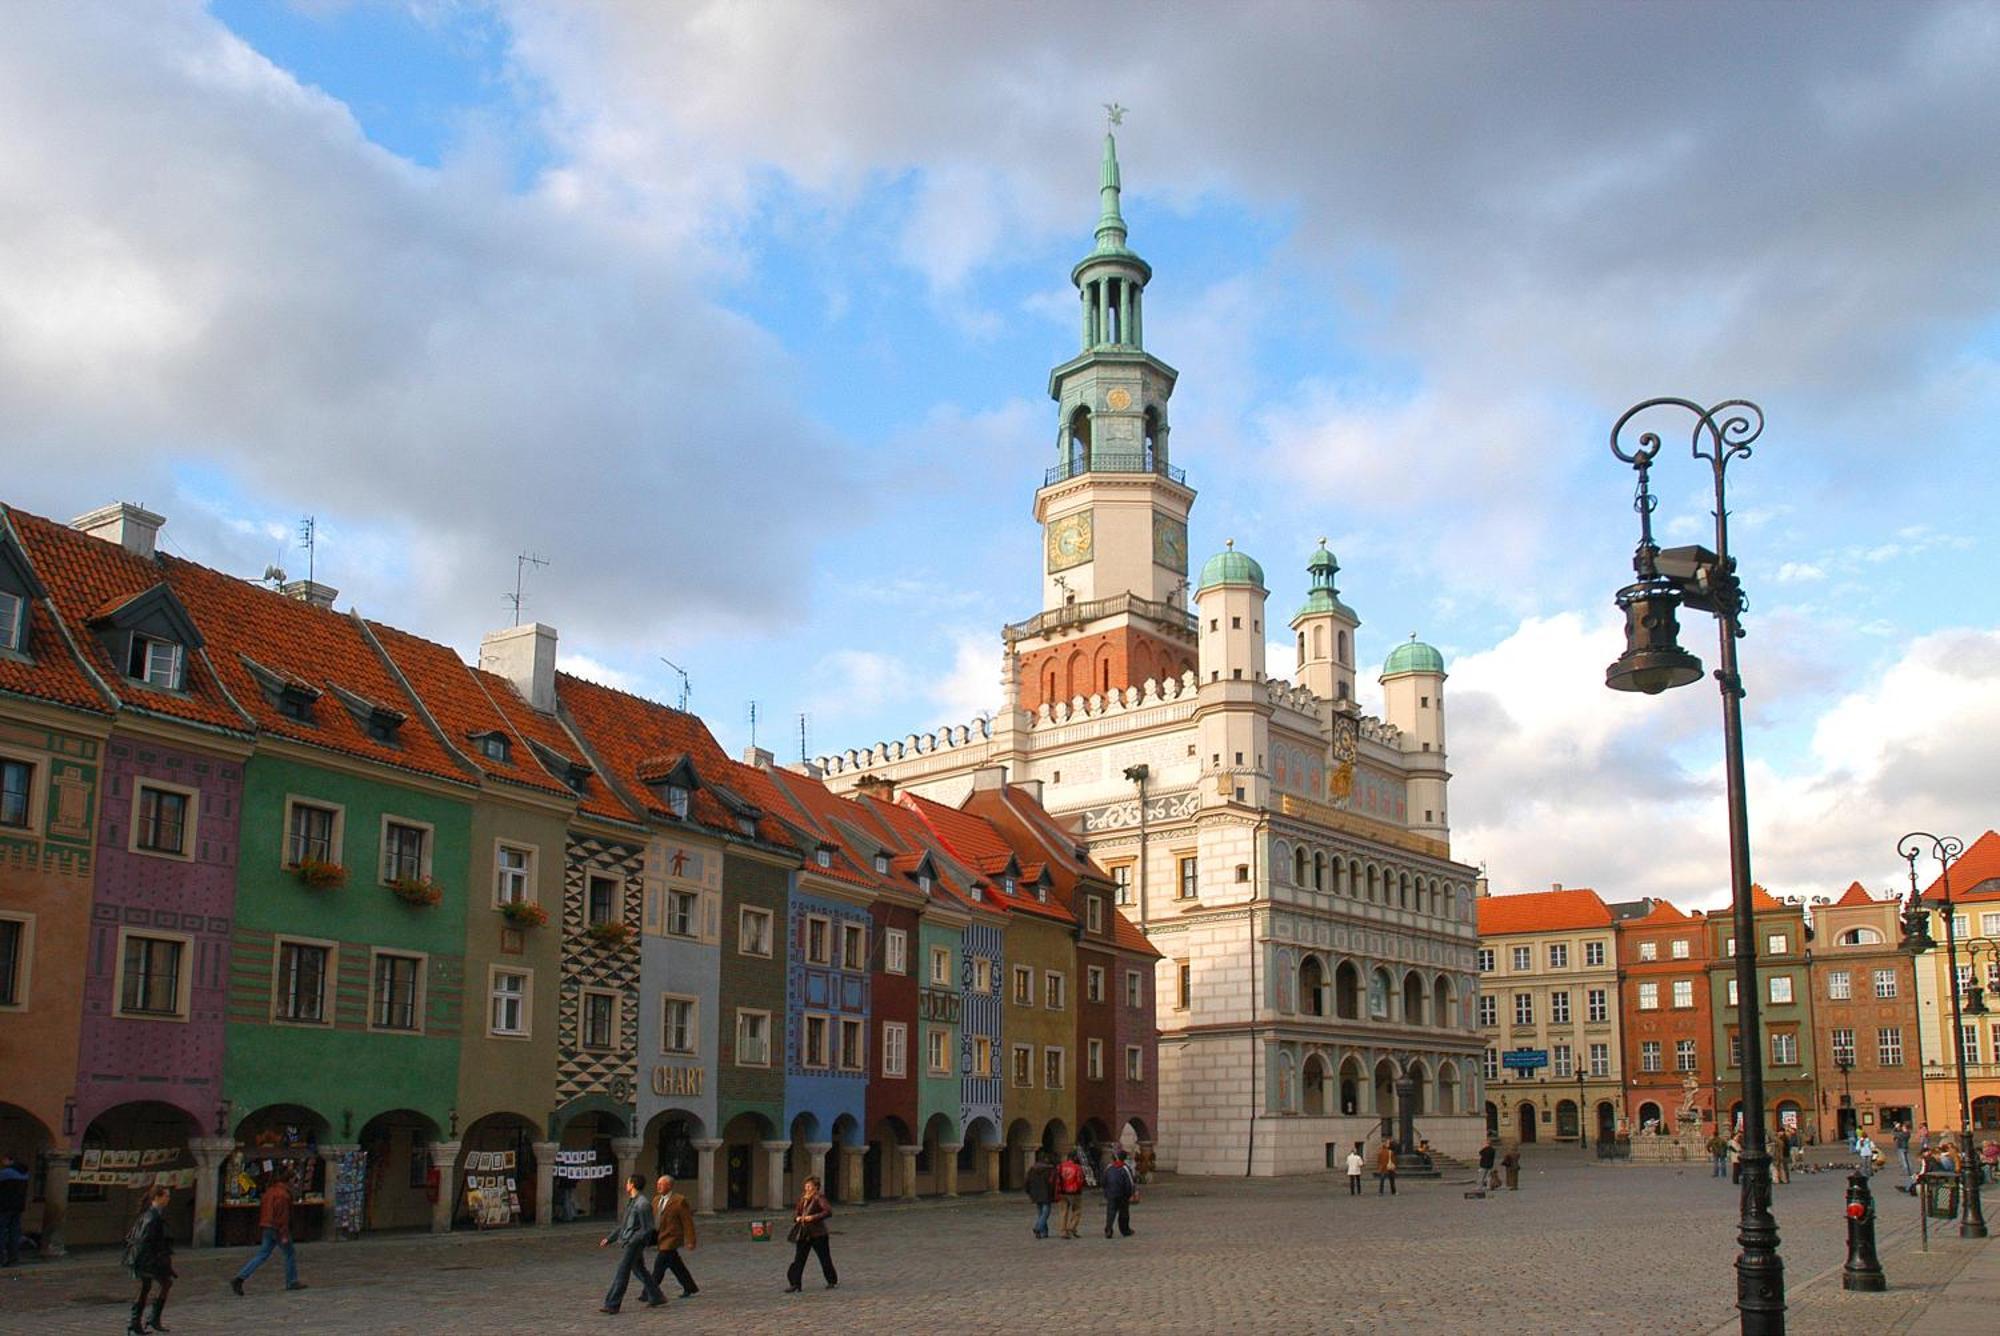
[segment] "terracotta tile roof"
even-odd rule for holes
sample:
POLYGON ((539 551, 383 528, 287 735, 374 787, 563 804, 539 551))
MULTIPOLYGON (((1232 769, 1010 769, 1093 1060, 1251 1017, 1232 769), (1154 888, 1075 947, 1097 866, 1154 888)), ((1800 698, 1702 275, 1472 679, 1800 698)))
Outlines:
POLYGON ((444 747, 421 716, 409 718, 395 729, 393 743, 371 737, 362 716, 372 710, 411 717, 420 708, 381 657, 357 615, 337 613, 189 562, 165 557, 170 585, 208 641, 208 655, 232 698, 251 715, 262 733, 438 778, 471 785, 477 774, 444 747), (284 715, 245 660, 328 693, 313 704, 309 721, 284 715))
MULTIPOLYGON (((472 676, 498 711, 506 718, 517 736, 527 741, 536 752, 535 760, 567 787, 570 766, 591 767, 582 747, 555 716, 535 710, 504 677, 473 667, 472 676)), ((572 792, 580 812, 604 819, 629 822, 643 819, 643 813, 625 802, 621 795, 601 776, 592 773, 572 792)))
POLYGON ((1120 911, 1114 907, 1112 911, 1115 944, 1121 949, 1155 959, 1163 958, 1163 954, 1150 940, 1143 931, 1120 911))
MULTIPOLYGON (((1949 865, 1949 878, 1954 902, 2000 899, 2000 834, 1990 829, 1967 846, 1962 855, 1949 865)), ((1943 899, 1945 878, 1940 874, 1922 894, 1925 900, 1943 899)))
POLYGON ((1870 905, 1878 903, 1866 890, 1859 881, 1854 881, 1840 897, 1832 903, 1837 907, 1861 905, 1870 905))
MULTIPOLYGON (((112 712, 113 702, 90 678, 68 644, 48 605, 40 598, 29 602, 27 636, 22 647, 26 659, 0 655, 0 691, 67 707, 107 715, 112 712)), ((9 533, 17 536, 18 550, 44 587, 50 587, 49 573, 43 571, 35 553, 29 548, 23 531, 47 523, 0 505, 0 542, 8 541, 9 533)))
POLYGON ((376 622, 364 623, 460 758, 491 779, 568 799, 570 789, 542 766, 470 668, 449 648, 376 622), (508 758, 500 761, 481 750, 474 739, 496 732, 507 741, 508 758))
POLYGON ((821 871, 875 891, 891 885, 914 893, 915 887, 901 878, 874 873, 874 857, 880 837, 870 841, 862 840, 854 818, 860 815, 850 804, 832 794, 820 781, 794 771, 775 770, 761 771, 770 787, 783 799, 788 815, 811 831, 815 839, 833 845, 831 865, 821 871))
POLYGON ((1485 896, 1476 901, 1478 934, 1482 937, 1519 933, 1609 927, 1613 921, 1609 909, 1593 889, 1578 889, 1485 896))
MULTIPOLYGON (((198 617, 179 593, 173 573, 190 565, 164 554, 151 560, 130 553, 121 546, 14 508, 6 514, 69 635, 69 643, 124 707, 247 736, 251 722, 223 688, 228 677, 205 619, 198 617), (206 653, 188 653, 184 659, 185 689, 169 692, 130 682, 91 628, 91 623, 166 584, 208 641, 206 653)), ((64 637, 38 607, 30 635, 36 670, 4 678, 0 682, 26 694, 43 694, 62 703, 103 709, 105 695, 77 669, 73 654, 53 652, 64 637)))
POLYGON ((1014 912, 1072 925, 1077 921, 1057 893, 1042 901, 1028 889, 1048 870, 1053 888, 1063 890, 1040 850, 1023 837, 1018 844, 1010 843, 1002 829, 974 812, 948 807, 918 795, 902 794, 897 801, 918 815, 945 845, 965 860, 975 862, 991 886, 990 900, 1014 912), (1006 890, 1003 873, 1010 863, 1021 867, 1012 894, 1006 890))
POLYGON ((891 863, 896 872, 913 871, 927 854, 931 856, 935 875, 933 891, 958 909, 1004 913, 1004 909, 987 890, 976 899, 971 891, 975 882, 986 887, 987 880, 960 859, 915 812, 899 804, 864 795, 856 795, 848 800, 867 814, 887 834, 898 853, 891 863))
POLYGON ((1691 922, 1690 917, 1665 900, 1658 900, 1647 914, 1624 922, 1623 927, 1656 926, 1691 922))
POLYGON ((1785 904, 1769 894, 1760 884, 1753 883, 1751 890, 1752 905, 1755 912, 1781 912, 1794 908, 1785 904))

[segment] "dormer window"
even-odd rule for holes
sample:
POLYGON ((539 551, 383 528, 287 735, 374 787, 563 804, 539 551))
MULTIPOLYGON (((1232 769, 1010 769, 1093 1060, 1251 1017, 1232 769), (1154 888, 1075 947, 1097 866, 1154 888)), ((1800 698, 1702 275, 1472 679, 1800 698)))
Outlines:
POLYGON ((1039 903, 1047 903, 1048 899, 1049 883, 1045 880, 1037 883, 1036 888, 1036 897, 1039 903))
POLYGON ((816 864, 823 869, 830 868, 832 861, 831 851, 824 847, 820 847, 816 852, 816 864))
POLYGON ((25 645, 28 602, 20 595, 0 588, 0 650, 19 651, 25 645))
POLYGON ((1003 879, 1002 888, 1005 894, 1011 896, 1017 894, 1017 889, 1015 879, 1010 876, 1003 879))
POLYGON ((663 795, 670 811, 677 818, 686 819, 689 810, 690 792, 685 786, 674 784, 664 785, 663 795))
POLYGON ((397 730, 401 720, 379 713, 369 715, 365 723, 365 729, 369 739, 386 744, 395 742, 397 730))
POLYGON ((983 894, 984 888, 983 884, 975 882, 970 886, 971 896, 974 901, 983 901, 983 894))
POLYGON ((294 690, 285 690, 280 693, 277 700, 277 707, 280 713, 288 718, 303 722, 309 722, 311 718, 311 709, 314 697, 307 693, 294 690))
POLYGON ((874 857, 873 864, 875 872, 879 874, 886 874, 889 870, 890 859, 885 855, 879 853, 874 857))
POLYGON ((931 894, 932 888, 932 878, 927 874, 922 874, 917 879, 920 891, 927 895, 931 894))
POLYGON ((740 833, 754 838, 758 833, 757 820, 753 817, 746 816, 738 818, 738 826, 740 833))
POLYGON ((165 690, 179 690, 183 680, 183 648, 180 644, 134 633, 130 639, 127 662, 126 675, 131 678, 165 690))
POLYGON ((506 736, 498 732, 488 732, 478 736, 476 744, 480 754, 489 760, 504 764, 511 762, 511 746, 506 736))

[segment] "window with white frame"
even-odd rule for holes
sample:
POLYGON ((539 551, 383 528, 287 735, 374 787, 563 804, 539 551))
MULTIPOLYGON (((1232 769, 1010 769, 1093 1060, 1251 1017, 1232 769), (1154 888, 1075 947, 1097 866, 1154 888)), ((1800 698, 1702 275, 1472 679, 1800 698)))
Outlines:
POLYGON ((1115 866, 1111 870, 1116 889, 1115 900, 1118 905, 1130 906, 1136 902, 1133 885, 1133 864, 1127 863, 1115 866))
POLYGON ((908 974, 908 937, 906 929, 884 929, 884 972, 899 975, 908 974))
POLYGON ((524 971, 496 968, 491 973, 489 1020, 489 1032, 495 1036, 524 1037, 528 1035, 529 975, 524 971))
POLYGON ((1729 1066, 1733 1068, 1742 1066, 1742 1042, 1740 1033, 1732 1031, 1729 1036, 1729 1066))
POLYGON ((1793 1000, 1793 979, 1788 975, 1773 975, 1768 982, 1768 997, 1772 1004, 1790 1004, 1793 1000))
POLYGON ((867 963, 865 928, 858 923, 842 922, 840 929, 840 964, 842 969, 852 971, 864 971, 867 963))
POLYGON ((1059 1090, 1066 1086, 1066 1051, 1058 1047, 1046 1047, 1043 1052, 1044 1089, 1059 1090))
POLYGON ((372 1023, 376 1030, 415 1032, 421 1028, 421 996, 424 960, 419 956, 377 951, 373 961, 372 1023))
POLYGON ((1962 1060, 1969 1065, 1976 1065, 1981 1061, 1980 1057, 1981 1047, 1977 1025, 1973 1023, 1962 1023, 1961 1028, 1961 1048, 1962 1060))
POLYGON ((773 914, 771 910, 742 906, 739 913, 738 949, 740 955, 767 957, 772 956, 773 914))
POLYGON ((830 1025, 828 1017, 819 1015, 808 1015, 803 1018, 801 1064, 813 1068, 826 1068, 829 1064, 830 1025))
POLYGON ((190 851, 191 824, 195 802, 193 792, 163 786, 143 780, 136 784, 132 838, 132 848, 137 851, 180 857, 186 856, 190 851))
POLYGON ((1105 970, 1099 966, 1088 966, 1086 970, 1086 993, 1087 1001, 1095 1005, 1105 1001, 1105 970))
POLYGON ((865 1054, 865 1025, 862 1019, 842 1017, 838 1021, 835 1033, 836 1049, 836 1065, 841 1071, 860 1072, 866 1071, 865 1054))
POLYGON ((1969 936, 1969 920, 1967 915, 1955 913, 1952 917, 1951 931, 1957 936, 1963 938, 1969 936))
POLYGON ((1533 994, 1525 992, 1518 992, 1513 995, 1513 1019, 1516 1026, 1531 1026, 1534 1022, 1533 994))
POLYGON ((1567 1044, 1558 1044, 1553 1047, 1552 1056, 1553 1077, 1566 1079, 1574 1075, 1573 1048, 1567 1044))
POLYGON ((1483 1057, 1483 1078, 1488 1081, 1494 1081, 1498 1079, 1499 1071, 1499 1060, 1497 1050, 1490 1047, 1485 1050, 1483 1057))
POLYGON ((1138 970, 1128 970, 1126 974, 1125 997, 1126 1006, 1131 1009, 1138 1009, 1143 1006, 1144 996, 1143 978, 1138 970))
POLYGON ((1198 868, 1196 856, 1185 856, 1177 859, 1177 894, 1179 899, 1195 899, 1198 894, 1198 868))
POLYGON ((1873 971, 1873 986, 1874 996, 1879 999, 1895 999, 1898 995, 1898 975, 1896 969, 1892 968, 1878 968, 1873 971))
POLYGON ((1690 952, 1690 943, 1685 939, 1675 939, 1671 944, 1671 955, 1673 959, 1679 960, 1689 958, 1690 952))
POLYGON ((738 1010, 737 1017, 736 1062, 740 1066, 767 1067, 770 1063, 770 1013, 766 1011, 738 1010))
POLYGON ((1694 1006, 1693 981, 1688 979, 1672 980, 1672 1005, 1677 1009, 1690 1008, 1694 1006))
POLYGON ((429 868, 430 831, 428 827, 391 819, 384 821, 382 841, 382 878, 384 882, 421 880, 428 876, 429 868))
POLYGON ((1102 1080, 1104 1075, 1104 1044, 1102 1039, 1091 1038, 1087 1040, 1087 1080, 1102 1080))
POLYGON ((120 1012, 126 1015, 152 1017, 173 1017, 183 1015, 186 1009, 184 966, 190 942, 185 938, 129 933, 123 938, 120 987, 120 1012))
POLYGON ((1592 1042, 1588 1049, 1589 1075, 1594 1078, 1601 1078, 1610 1075, 1609 1044, 1600 1042, 1592 1042))
POLYGON ((1795 1033, 1787 1031, 1771 1033, 1771 1060, 1775 1066, 1797 1065, 1797 1038, 1795 1033))
POLYGON ((1650 962, 1658 959, 1658 947, 1655 941, 1641 941, 1638 946, 1638 960, 1642 962, 1650 962))
POLYGON ((534 851, 528 847, 503 844, 497 845, 495 899, 498 904, 526 903, 531 897, 534 851))
POLYGON ((28 916, 0 915, 0 1009, 21 1009, 27 1005, 29 975, 32 945, 32 921, 28 916))
POLYGON ((1033 1052, 1030 1045, 1014 1045, 1011 1050, 1010 1068, 1012 1085, 1017 1088, 1031 1088, 1033 1083, 1033 1052))
POLYGON ((1676 1041, 1676 1071, 1684 1073, 1697 1071, 1697 1055, 1696 1040, 1684 1038, 1676 1041))
POLYGON ((700 898, 698 892, 669 888, 665 894, 665 918, 663 929, 667 935, 689 938, 698 937, 700 926, 700 898))
POLYGON ((998 987, 994 961, 989 957, 980 956, 972 958, 973 991, 983 994, 990 994, 996 992, 998 987))
POLYGON ((1601 967, 1605 964, 1606 956, 1606 949, 1604 941, 1589 941, 1584 944, 1585 967, 1601 967))
POLYGON ((1086 896, 1086 922, 1087 930, 1094 933, 1103 932, 1103 905, 1100 897, 1094 896, 1086 896))
POLYGON ((926 1030, 927 1070, 932 1076, 949 1076, 952 1068, 951 1038, 947 1028, 933 1025, 926 1030))
POLYGON ((661 1050, 664 1055, 693 1056, 698 1052, 698 999, 689 996, 663 995, 661 999, 661 1050))
POLYGON ((1783 955, 1787 953, 1788 947, 1788 935, 1781 932, 1767 934, 1767 954, 1776 955, 1783 955))
POLYGON ((953 980, 950 948, 942 946, 932 946, 929 951, 929 981, 934 986, 949 986, 953 980))
POLYGON ((22 596, 0 588, 0 650, 19 651, 26 641, 26 616, 28 604, 22 596))
POLYGON ((1836 1064, 1845 1063, 1851 1067, 1855 1060, 1855 1034, 1853 1028, 1835 1027, 1830 1031, 1832 1058, 1836 1064))
POLYGON ((811 915, 805 921, 805 934, 806 956, 808 963, 819 965, 832 964, 832 936, 830 919, 811 915))
POLYGON ((2000 937, 2000 912, 1983 912, 1980 917, 1981 929, 1981 935, 1987 937, 2000 937))
POLYGON ((1568 968, 1569 946, 1565 943, 1550 943, 1547 948, 1549 968, 1554 969, 1568 968))
POLYGON ((902 1078, 907 1075, 908 1045, 908 1029, 905 1023, 884 1021, 882 1025, 882 1075, 887 1078, 902 1078))
POLYGON ((1570 992, 1566 990, 1554 990, 1550 995, 1550 1020, 1552 1024, 1569 1024, 1571 1020, 1570 992))
POLYGON ((1191 962, 1187 960, 1176 961, 1176 1008, 1184 1011, 1191 1008, 1192 992, 1192 973, 1191 962))
POLYGON ((1658 983, 1654 981, 1643 981, 1638 984, 1638 1006, 1640 1010, 1653 1010, 1659 1007, 1658 983))
POLYGON ((1492 947, 1479 947, 1477 951, 1477 970, 1482 973, 1491 973, 1495 967, 1495 953, 1492 947))
POLYGON ((0 756, 0 828, 20 830, 34 829, 37 824, 34 820, 36 765, 25 759, 12 756, 0 756))
POLYGON ((1832 970, 1827 973, 1827 997, 1832 1000, 1846 1000, 1851 998, 1852 992, 1851 973, 1846 970, 1832 970))
POLYGON ((1512 947, 1511 956, 1512 967, 1516 972, 1529 970, 1532 966, 1532 948, 1525 946, 1512 947))
POLYGON ((1144 1080, 1144 1053, 1142 1047, 1135 1045, 1127 1045, 1125 1052, 1125 1074, 1127 1082, 1138 1082, 1144 1080))
POLYGON ((1481 994, 1478 999, 1478 1024, 1487 1027, 1498 1026, 1497 997, 1491 994, 1481 994))
POLYGON ((1883 1066, 1900 1066, 1903 1062, 1903 1040, 1901 1026, 1878 1028, 1878 1063, 1883 1066))
POLYGON ((1726 980, 1726 1005, 1733 1008, 1739 1005, 1738 986, 1738 980, 1733 977, 1726 980))
POLYGON ((592 873, 586 875, 585 918, 586 927, 620 921, 621 881, 614 876, 592 873))
POLYGON ((594 1051, 609 1051, 616 1048, 619 999, 616 993, 600 990, 584 990, 580 995, 580 1041, 583 1048, 594 1051))
POLYGON ((1598 1024, 1606 1022, 1608 1018, 1608 991, 1603 988, 1591 988, 1586 991, 1586 1023, 1598 1024))
POLYGON ((1051 1010, 1063 1010, 1066 1006, 1066 976, 1058 972, 1046 971, 1044 975, 1044 1007, 1051 1010))
POLYGON ((1662 1045, 1660 1041, 1647 1040, 1640 1043, 1641 1072, 1654 1073, 1662 1071, 1662 1045))
POLYGON ((276 991, 274 1019, 299 1024, 322 1024, 329 1020, 326 997, 333 951, 330 944, 279 939, 277 945, 276 991))
POLYGON ((1016 1006, 1032 1006, 1034 1001, 1033 970, 1026 966, 1016 966, 1012 969, 1012 1000, 1016 1006))
POLYGON ((133 634, 130 638, 125 676, 165 690, 179 690, 183 682, 184 650, 180 644, 155 637, 133 634))

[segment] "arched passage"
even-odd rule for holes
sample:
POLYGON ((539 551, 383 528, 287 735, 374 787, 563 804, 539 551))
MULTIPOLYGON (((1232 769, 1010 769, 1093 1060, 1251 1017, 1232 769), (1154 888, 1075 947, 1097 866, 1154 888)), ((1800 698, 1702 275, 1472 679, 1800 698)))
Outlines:
POLYGON ((1431 1078, 1428 1068, 1422 1061, 1414 1060, 1408 1064, 1405 1073, 1412 1083, 1411 1097, 1413 1115, 1423 1115, 1431 1112, 1431 1078))
POLYGON ((1307 1015, 1322 1016, 1326 1015, 1325 976, 1324 966, 1317 955, 1308 953, 1302 961, 1299 970, 1298 1000, 1300 1009, 1307 1015))
POLYGON ((834 1119, 829 1135, 832 1150, 825 1156, 822 1189, 831 1201, 844 1201, 851 1192, 851 1186, 846 1180, 849 1173, 848 1155, 842 1153, 844 1149, 863 1145, 861 1124, 853 1114, 843 1113, 834 1119))
POLYGON ((1346 1116, 1360 1113, 1359 1093, 1363 1075, 1361 1063, 1351 1055, 1342 1061, 1339 1074, 1339 1111, 1346 1116))
POLYGON ((1334 979, 1334 1002, 1335 1014, 1342 1019, 1359 1019, 1361 1002, 1360 997, 1360 972, 1352 962, 1343 960, 1336 968, 1334 979))
POLYGON ((744 1209, 769 1201, 771 1190, 769 1156, 763 1152, 762 1143, 776 1139, 776 1129, 769 1117, 757 1112, 743 1112, 732 1118, 722 1131, 723 1189, 716 1204, 727 1209, 744 1209))
POLYGON ((943 1156, 947 1153, 941 1148, 947 1145, 957 1144, 955 1122, 940 1111, 933 1114, 926 1123, 922 1134, 916 1168, 918 1180, 915 1190, 920 1194, 938 1194, 944 1191, 943 1156))
POLYGON ((1459 1071, 1454 1063, 1447 1061, 1441 1065, 1437 1081, 1437 1094, 1436 1109, 1441 1114, 1457 1114, 1460 1110, 1459 1071))
MULTIPOLYGON (((477 1119, 463 1132, 455 1182, 458 1195, 452 1215, 453 1227, 486 1228, 535 1222, 537 1215, 536 1187, 538 1178, 534 1142, 540 1138, 539 1124, 526 1116, 510 1112, 493 1112, 477 1119)), ((579 1189, 590 1186, 599 1205, 594 1214, 610 1214, 615 1200, 606 1189, 611 1178, 576 1183, 579 1189)), ((614 1162, 607 1139, 598 1159, 614 1162)), ((579 1191, 578 1198, 587 1202, 594 1199, 579 1191)), ((585 1119, 575 1119, 571 1126, 587 1123, 585 1119)))
POLYGON ((1092 451, 1092 428, 1091 413, 1088 407, 1080 406, 1072 414, 1069 421, 1068 459, 1071 476, 1091 469, 1092 451))
POLYGON ((1516 1109, 1516 1133, 1518 1140, 1524 1143, 1531 1143, 1538 1140, 1538 1116, 1536 1106, 1531 1102, 1523 1101, 1516 1109))
MULTIPOLYGON (((607 1108, 587 1106, 579 1103, 567 1109, 555 1139, 561 1150, 569 1152, 591 1151, 593 1164, 617 1163, 614 1141, 628 1135, 628 1124, 622 1115, 607 1108)), ((614 1173, 601 1178, 575 1181, 563 1190, 573 1218, 596 1218, 615 1217, 623 1200, 623 1187, 614 1173)), ((507 1125, 509 1135, 520 1137, 526 1120, 520 1119, 507 1125)))
POLYGON ((1448 975, 1438 974, 1433 982, 1431 993, 1431 1016, 1433 1025, 1450 1028, 1456 1021, 1456 992, 1448 975))
POLYGON ((1416 971, 1409 971, 1404 978, 1402 988, 1402 1019, 1406 1024, 1419 1025, 1426 1024, 1426 1000, 1425 987, 1421 976, 1416 971))
MULTIPOLYGON (((25 1108, 9 1103, 0 1103, 0 1152, 12 1157, 18 1166, 29 1175, 30 1181, 24 1190, 26 1198, 21 1223, 24 1234, 40 1238, 45 1230, 42 1176, 38 1169, 43 1153, 53 1147, 53 1137, 45 1124, 25 1108)), ((55 1214, 59 1220, 63 1209, 60 1203, 55 1214)))
MULTIPOLYGON (((143 1189, 121 1183, 88 1183, 92 1151, 134 1153, 132 1165, 112 1171, 138 1175, 143 1183, 150 1185, 149 1174, 181 1171, 195 1165, 189 1142, 202 1132, 192 1115, 177 1106, 155 1101, 131 1101, 108 1108, 87 1123, 80 1141, 85 1167, 73 1175, 64 1233, 69 1246, 119 1242, 139 1211, 143 1189)), ((183 1243, 193 1236, 193 1192, 176 1191, 167 1219, 174 1238, 183 1243)))
POLYGON ((429 1230, 432 1218, 429 1190, 434 1168, 431 1148, 441 1140, 435 1121, 415 1110, 399 1109, 374 1115, 361 1128, 357 1143, 366 1156, 363 1226, 365 1231, 429 1230))
POLYGON ((1377 1062, 1374 1073, 1374 1113, 1386 1122, 1394 1118, 1396 1108, 1394 1088, 1396 1077, 1395 1067, 1387 1058, 1377 1062))
POLYGON ((901 1195, 902 1147, 915 1144, 914 1132, 899 1117, 888 1115, 880 1119, 870 1131, 863 1168, 864 1174, 863 1193, 866 1200, 877 1200, 901 1195))
POLYGON ((1638 1111, 1639 1126, 1644 1129, 1650 1125, 1657 1126, 1662 1125, 1662 1112, 1661 1107, 1658 1103, 1651 1101, 1641 1102, 1638 1111))
POLYGON ((1003 1189, 1012 1191, 1021 1189, 1025 1183, 1025 1171, 1036 1142, 1034 1128, 1024 1119, 1015 1119, 1008 1128, 1003 1155, 1003 1189))
POLYGON ((1309 1115, 1324 1116, 1333 1112, 1331 1083, 1326 1060, 1321 1054, 1313 1053, 1306 1058, 1302 1071, 1302 1111, 1309 1115))
POLYGON ((694 1143, 706 1138, 706 1127, 700 1116, 685 1109, 670 1108, 654 1114, 644 1129, 641 1163, 652 1167, 654 1176, 667 1176, 676 1180, 677 1188, 692 1199, 696 1198, 702 1157, 694 1143))

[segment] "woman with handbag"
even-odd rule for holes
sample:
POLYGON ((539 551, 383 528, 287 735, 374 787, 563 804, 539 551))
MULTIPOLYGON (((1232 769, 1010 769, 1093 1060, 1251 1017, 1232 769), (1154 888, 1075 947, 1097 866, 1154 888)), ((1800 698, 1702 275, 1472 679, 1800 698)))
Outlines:
POLYGON ((146 1207, 128 1232, 124 1261, 139 1285, 138 1297, 131 1307, 127 1333, 165 1332, 169 1329, 162 1322, 163 1311, 177 1273, 173 1265, 173 1242, 165 1220, 165 1213, 171 1197, 169 1188, 156 1186, 146 1193, 146 1207), (146 1309, 150 1296, 150 1326, 146 1309))
POLYGON ((832 1213, 817 1177, 808 1177, 804 1182, 801 1196, 795 1207, 793 1224, 788 1237, 795 1246, 795 1255, 787 1274, 788 1284, 786 1293, 799 1293, 808 1255, 817 1254, 827 1289, 837 1288, 838 1278, 831 1256, 826 1222, 832 1213))

